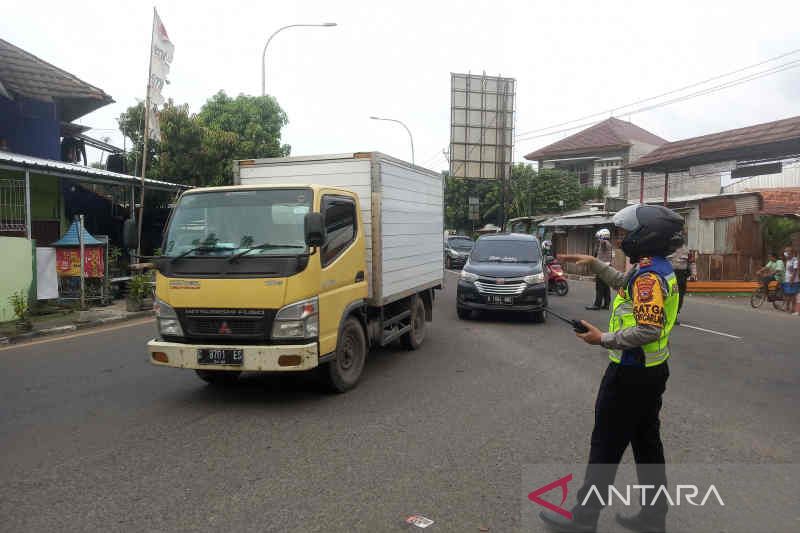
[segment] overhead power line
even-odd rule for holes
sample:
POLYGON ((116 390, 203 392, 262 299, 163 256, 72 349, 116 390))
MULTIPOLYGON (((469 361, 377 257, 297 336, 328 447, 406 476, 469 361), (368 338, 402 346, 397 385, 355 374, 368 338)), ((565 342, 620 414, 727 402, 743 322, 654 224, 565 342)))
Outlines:
MULTIPOLYGON (((658 108, 712 93, 791 69, 800 67, 800 59, 798 59, 755 73, 678 97, 651 105, 635 109, 622 112, 623 115, 632 115, 658 108)), ((519 141, 545 137, 578 129, 587 127, 596 124, 597 120, 584 123, 562 129, 534 135, 527 134, 523 136, 518 136, 515 140, 519 141)), ((534 130, 527 133, 532 133, 535 131, 543 131, 550 128, 546 128, 542 130, 534 130)))
POLYGON ((520 138, 532 133, 537 133, 596 117, 609 115, 619 111, 622 114, 630 114, 622 110, 630 107, 682 92, 702 85, 746 71, 800 52, 800 48, 790 51, 750 65, 709 78, 675 89, 656 95, 618 106, 602 111, 545 127, 518 133, 515 137, 520 138))

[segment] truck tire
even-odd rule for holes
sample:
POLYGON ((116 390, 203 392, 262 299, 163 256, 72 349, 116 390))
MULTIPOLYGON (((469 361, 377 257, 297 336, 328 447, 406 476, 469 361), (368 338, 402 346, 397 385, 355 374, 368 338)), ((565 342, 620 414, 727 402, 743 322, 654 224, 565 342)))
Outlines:
POLYGON ((410 350, 415 350, 419 348, 424 341, 426 332, 425 307, 424 303, 421 298, 415 298, 410 306, 411 316, 410 315, 411 330, 401 337, 401 341, 404 347, 410 350))
POLYGON ((367 342, 361 323, 355 318, 351 316, 346 319, 338 340, 335 359, 326 364, 322 369, 323 378, 328 389, 333 392, 342 393, 355 387, 360 379, 365 363, 367 351, 367 342))
POLYGON ((238 371, 206 370, 196 370, 196 373, 200 379, 211 385, 218 386, 229 386, 235 383, 238 379, 241 372, 238 371))

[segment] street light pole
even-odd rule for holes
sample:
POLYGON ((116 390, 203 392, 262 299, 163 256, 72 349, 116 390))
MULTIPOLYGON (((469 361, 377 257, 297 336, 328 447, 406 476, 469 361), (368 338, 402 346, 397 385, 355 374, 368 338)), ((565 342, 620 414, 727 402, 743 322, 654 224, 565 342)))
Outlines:
POLYGON ((281 27, 271 34, 265 44, 262 54, 262 96, 266 96, 266 54, 268 46, 273 38, 280 32, 286 29, 296 27, 332 27, 337 26, 337 23, 327 22, 328 23, 316 24, 294 24, 281 27))
POLYGON ((409 136, 411 147, 412 164, 415 164, 414 148, 413 137, 411 132, 409 128, 402 121, 395 119, 378 117, 374 116, 368 117, 373 120, 378 120, 394 122, 399 124, 405 128, 409 136))

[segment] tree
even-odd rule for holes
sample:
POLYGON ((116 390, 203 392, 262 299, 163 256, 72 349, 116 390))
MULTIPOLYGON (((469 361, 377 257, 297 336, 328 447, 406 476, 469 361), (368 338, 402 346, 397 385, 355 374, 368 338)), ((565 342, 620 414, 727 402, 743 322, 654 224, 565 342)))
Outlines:
MULTIPOLYGON (((288 156, 290 151, 289 145, 280 143, 281 128, 287 124, 287 116, 271 96, 257 97, 240 95, 233 99, 221 91, 206 102, 197 115, 191 113, 188 104, 177 105, 170 100, 160 113, 161 141, 148 143, 148 165, 147 176, 197 186, 229 184, 232 180, 232 160, 237 159, 288 156)), ((129 167, 139 176, 143 143, 143 103, 130 108, 118 118, 121 132, 133 141, 133 149, 129 156, 129 167)))

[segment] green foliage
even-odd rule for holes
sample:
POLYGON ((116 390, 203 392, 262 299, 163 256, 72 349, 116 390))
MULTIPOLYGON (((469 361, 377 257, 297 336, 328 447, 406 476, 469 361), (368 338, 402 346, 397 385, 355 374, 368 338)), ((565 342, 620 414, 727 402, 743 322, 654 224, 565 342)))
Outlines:
POLYGON ((767 252, 775 252, 780 256, 783 248, 791 244, 791 235, 800 231, 800 221, 788 218, 774 216, 764 217, 762 225, 762 231, 763 241, 766 248, 767 252))
POLYGON ((122 249, 116 246, 110 245, 108 253, 109 263, 118 266, 118 262, 122 254, 122 249))
MULTIPOLYGON (((233 99, 221 91, 205 103, 198 114, 191 114, 188 104, 177 105, 170 100, 160 114, 161 142, 149 142, 148 147, 149 154, 147 176, 198 186, 231 184, 232 179, 232 161, 238 159, 287 156, 290 152, 290 146, 280 143, 281 130, 288 122, 286 115, 272 96, 259 97, 240 95, 233 99)), ((143 146, 142 128, 143 120, 143 103, 129 108, 118 119, 120 130, 133 141, 133 150, 129 155, 129 168, 139 171, 143 146)))
POLYGON ((150 277, 145 274, 134 274, 132 277, 128 285, 128 292, 127 299, 137 302, 140 302, 148 296, 150 289, 149 280, 150 282, 150 277))
MULTIPOLYGON (((513 166, 510 180, 506 219, 545 213, 555 213, 578 208, 581 204, 581 187, 578 178, 561 170, 545 169, 538 172, 530 165, 520 163, 513 166), (559 205, 559 200, 563 201, 563 205, 559 205)), ((445 222, 446 228, 469 234, 473 227, 481 227, 488 223, 497 224, 500 202, 500 185, 498 181, 490 180, 466 180, 446 177, 445 192, 445 222), (479 200, 480 220, 475 222, 468 219, 468 201, 469 196, 477 196, 479 200)))
POLYGON ((12 307, 16 317, 20 320, 24 320, 28 311, 28 298, 24 291, 20 290, 13 293, 11 295, 8 299, 12 307))
POLYGON ((580 200, 584 202, 589 201, 598 201, 602 200, 605 196, 605 188, 601 185, 596 186, 583 187, 580 192, 580 200))

